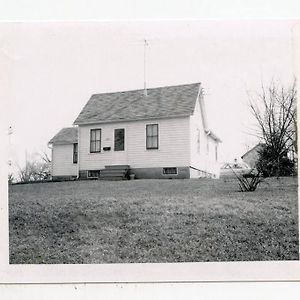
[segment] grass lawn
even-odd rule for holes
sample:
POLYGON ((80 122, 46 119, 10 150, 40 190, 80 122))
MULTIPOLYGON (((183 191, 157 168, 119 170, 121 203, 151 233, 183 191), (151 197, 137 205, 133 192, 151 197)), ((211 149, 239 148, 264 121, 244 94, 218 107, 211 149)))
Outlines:
POLYGON ((298 223, 297 178, 269 179, 267 183, 262 183, 255 192, 241 193, 235 180, 145 180, 110 182, 106 181, 86 181, 16 185, 10 186, 9 195, 10 249, 10 263, 89 263, 166 262, 266 260, 298 260, 298 223))

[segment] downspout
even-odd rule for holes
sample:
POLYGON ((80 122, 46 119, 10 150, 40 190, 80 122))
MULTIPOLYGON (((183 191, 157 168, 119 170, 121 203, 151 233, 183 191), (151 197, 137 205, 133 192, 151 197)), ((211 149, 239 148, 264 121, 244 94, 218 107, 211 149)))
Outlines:
MULTIPOLYGON (((199 87, 196 99, 196 105, 195 103, 193 114, 189 116, 189 160, 189 167, 194 169, 196 168, 192 167, 193 163, 194 163, 192 160, 192 137, 193 137, 192 133, 191 120, 194 115, 195 115, 195 111, 197 106, 197 101, 199 104, 199 106, 201 118, 202 118, 202 107, 200 103, 200 98, 202 90, 201 83, 199 83, 199 87)), ((203 123, 203 120, 202 121, 203 123)))
POLYGON ((202 124, 203 128, 206 138, 206 142, 205 157, 205 165, 204 169, 205 175, 206 177, 208 173, 208 165, 209 155, 208 150, 209 144, 208 146, 209 140, 208 142, 209 131, 207 128, 207 121, 205 107, 203 92, 203 90, 200 83, 198 97, 198 99, 200 107, 200 111, 202 120, 202 124))
POLYGON ((78 134, 77 138, 78 138, 77 142, 78 146, 77 161, 77 180, 79 179, 80 171, 80 142, 79 144, 80 139, 79 138, 80 128, 78 125, 78 134))
POLYGON ((53 177, 53 144, 47 143, 47 146, 50 150, 51 148, 51 177, 53 177))

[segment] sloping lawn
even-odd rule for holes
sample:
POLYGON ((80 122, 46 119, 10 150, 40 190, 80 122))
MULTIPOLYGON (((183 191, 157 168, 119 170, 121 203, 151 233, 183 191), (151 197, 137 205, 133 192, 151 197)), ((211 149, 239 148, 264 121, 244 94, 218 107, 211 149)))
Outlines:
POLYGON ((252 193, 240 193, 236 180, 143 180, 114 182, 100 181, 87 181, 17 185, 11 186, 9 193, 10 251, 10 263, 105 263, 146 262, 234 261, 245 260, 298 260, 298 225, 297 178, 281 178, 269 180, 252 193))

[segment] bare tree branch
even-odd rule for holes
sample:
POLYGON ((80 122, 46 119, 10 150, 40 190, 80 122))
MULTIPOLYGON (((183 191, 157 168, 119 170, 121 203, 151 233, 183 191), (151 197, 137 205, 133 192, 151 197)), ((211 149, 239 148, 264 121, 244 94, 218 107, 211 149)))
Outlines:
POLYGON ((274 158, 270 158, 273 164, 278 164, 278 168, 282 158, 287 157, 288 154, 293 152, 292 157, 295 157, 294 153, 297 153, 297 121, 296 100, 297 94, 295 81, 290 87, 284 88, 283 86, 279 87, 275 85, 273 80, 267 89, 266 89, 262 83, 261 92, 257 95, 255 99, 249 97, 249 102, 250 110, 257 122, 257 125, 259 129, 256 133, 256 136, 262 141, 272 154, 274 158))

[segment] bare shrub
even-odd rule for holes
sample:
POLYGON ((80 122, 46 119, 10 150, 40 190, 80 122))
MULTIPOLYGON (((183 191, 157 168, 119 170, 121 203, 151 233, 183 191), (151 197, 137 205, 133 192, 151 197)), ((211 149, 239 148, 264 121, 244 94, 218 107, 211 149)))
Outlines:
POLYGON ((18 177, 19 181, 24 183, 38 181, 42 181, 49 180, 51 177, 51 162, 49 158, 46 153, 43 152, 42 154, 39 153, 35 153, 30 156, 30 158, 27 157, 26 160, 24 167, 19 167, 18 177))
POLYGON ((255 191, 258 186, 264 179, 263 175, 255 169, 251 169, 251 171, 243 174, 240 174, 236 173, 232 167, 230 167, 234 174, 238 180, 240 189, 243 192, 250 192, 255 191))

